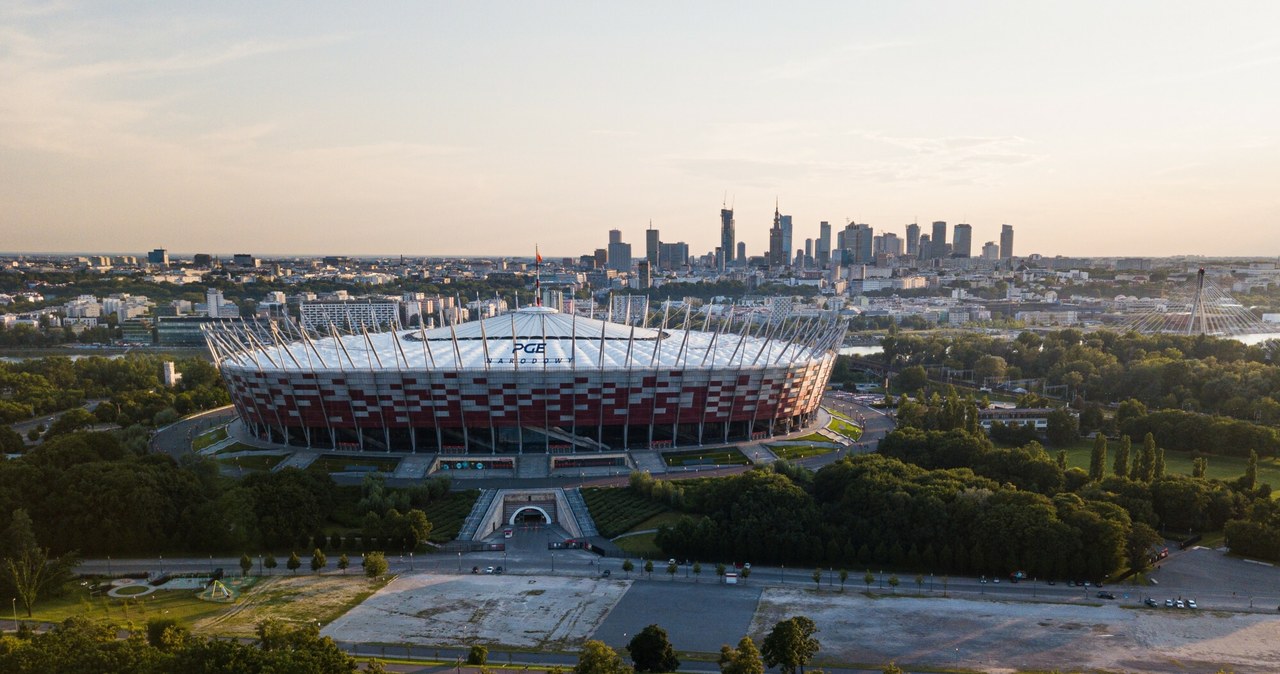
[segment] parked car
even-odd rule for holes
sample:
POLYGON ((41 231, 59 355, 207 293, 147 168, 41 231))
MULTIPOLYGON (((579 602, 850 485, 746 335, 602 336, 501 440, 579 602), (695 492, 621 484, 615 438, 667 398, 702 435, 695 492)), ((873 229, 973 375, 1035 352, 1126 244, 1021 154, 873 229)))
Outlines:
POLYGON ((1149 597, 1144 600, 1144 604, 1150 607, 1158 607, 1158 602, 1152 598, 1149 597))
POLYGON ((494 574, 495 572, 495 567, 491 566, 487 566, 489 567, 485 567, 484 572, 486 574, 494 574))
POLYGON ((1097 597, 1102 599, 1113 600, 1116 598, 1114 594, 1110 592, 1102 591, 1096 593, 1097 597))
POLYGON ((1193 599, 1188 599, 1186 602, 1188 608, 1192 609, 1196 609, 1197 607, 1196 601, 1193 599))

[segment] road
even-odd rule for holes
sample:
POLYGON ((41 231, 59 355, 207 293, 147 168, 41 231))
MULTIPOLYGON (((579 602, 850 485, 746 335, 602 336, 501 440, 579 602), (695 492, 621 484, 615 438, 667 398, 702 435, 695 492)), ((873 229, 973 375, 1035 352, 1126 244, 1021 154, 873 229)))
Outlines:
POLYGON ((232 406, 227 406, 206 411, 183 419, 155 432, 150 443, 151 452, 168 454, 176 460, 191 451, 191 444, 194 437, 212 428, 229 423, 236 417, 236 409, 232 406))
MULTIPOLYGON (((40 416, 11 424, 12 429, 22 435, 24 439, 30 430, 39 426, 43 426, 46 430, 51 423, 71 410, 64 410, 52 414, 40 416)), ((95 410, 99 404, 103 403, 107 399, 90 399, 78 408, 91 412, 95 410)))

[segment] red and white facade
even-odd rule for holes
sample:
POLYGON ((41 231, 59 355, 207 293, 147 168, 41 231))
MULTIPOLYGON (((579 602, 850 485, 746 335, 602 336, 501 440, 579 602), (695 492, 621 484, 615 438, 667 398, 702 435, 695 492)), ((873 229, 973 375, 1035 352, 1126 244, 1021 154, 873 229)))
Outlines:
POLYGON ((767 324, 727 318, 709 331, 710 318, 688 313, 657 328, 623 325, 532 306, 490 319, 427 331, 422 329, 326 336, 296 330, 291 338, 274 326, 259 328, 210 327, 206 334, 244 424, 261 439, 301 446, 402 452, 501 453, 610 451, 627 448, 662 448, 742 440, 788 431, 804 424, 817 409, 844 332, 844 323, 831 318, 767 324))

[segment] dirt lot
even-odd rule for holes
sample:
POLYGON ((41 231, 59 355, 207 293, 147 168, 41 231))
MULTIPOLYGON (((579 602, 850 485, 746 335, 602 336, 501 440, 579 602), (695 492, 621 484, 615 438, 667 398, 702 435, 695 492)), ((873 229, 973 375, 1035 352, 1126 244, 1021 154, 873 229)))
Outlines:
POLYGON ((817 660, 875 664, 891 661, 922 666, 967 668, 994 672, 1038 669, 1131 671, 1136 672, 1216 672, 1222 665, 1237 673, 1280 671, 1280 617, 1261 614, 1244 614, 1168 609, 1131 609, 1111 604, 1096 606, 897 597, 870 599, 856 592, 816 594, 808 590, 772 588, 765 591, 751 627, 752 637, 761 639, 776 622, 794 615, 807 615, 819 626, 822 649, 817 660))
POLYGON ((321 633, 341 641, 394 643, 449 646, 464 644, 499 644, 513 647, 558 650, 576 649, 591 634, 627 590, 628 581, 557 577, 407 574, 397 578, 372 597, 326 627, 321 633))
POLYGON ((294 576, 268 578, 255 585, 225 612, 196 622, 193 626, 195 632, 237 636, 253 636, 258 622, 271 617, 293 623, 318 622, 323 625, 336 618, 383 586, 382 582, 370 581, 362 575, 354 575, 294 576))

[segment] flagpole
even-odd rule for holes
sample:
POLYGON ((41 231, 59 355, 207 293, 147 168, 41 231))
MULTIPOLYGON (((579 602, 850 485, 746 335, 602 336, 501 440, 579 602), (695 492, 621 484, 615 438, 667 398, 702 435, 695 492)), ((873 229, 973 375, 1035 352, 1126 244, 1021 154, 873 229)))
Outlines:
POLYGON ((538 246, 535 244, 535 306, 540 307, 542 306, 540 275, 540 268, 542 260, 538 246))

